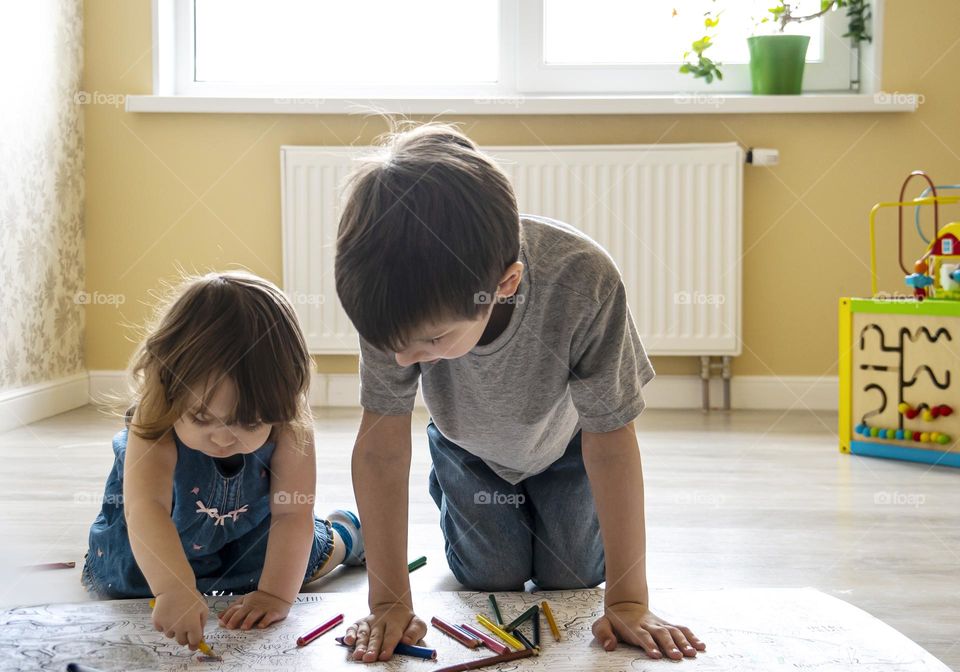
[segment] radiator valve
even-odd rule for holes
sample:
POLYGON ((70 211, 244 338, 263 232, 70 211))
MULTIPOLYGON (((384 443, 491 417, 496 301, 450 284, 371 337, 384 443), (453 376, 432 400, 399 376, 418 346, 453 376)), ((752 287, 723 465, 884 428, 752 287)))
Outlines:
POLYGON ((746 154, 746 161, 748 164, 764 166, 774 166, 779 164, 779 152, 777 149, 763 148, 749 148, 746 154))

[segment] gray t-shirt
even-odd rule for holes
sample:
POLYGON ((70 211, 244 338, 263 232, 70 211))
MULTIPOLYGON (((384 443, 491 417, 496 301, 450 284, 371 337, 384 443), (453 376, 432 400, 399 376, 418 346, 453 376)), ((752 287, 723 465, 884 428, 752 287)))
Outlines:
POLYGON ((591 433, 616 430, 639 416, 645 405, 640 388, 656 376, 633 323, 619 271, 610 256, 592 239, 571 226, 545 217, 521 216, 521 260, 524 270, 508 327, 491 343, 476 347, 460 358, 400 367, 392 353, 377 350, 360 338, 361 406, 382 416, 412 413, 419 379, 422 383, 424 401, 438 429, 446 438, 484 460, 496 474, 513 484, 542 471, 563 455, 567 444, 580 428, 591 433))

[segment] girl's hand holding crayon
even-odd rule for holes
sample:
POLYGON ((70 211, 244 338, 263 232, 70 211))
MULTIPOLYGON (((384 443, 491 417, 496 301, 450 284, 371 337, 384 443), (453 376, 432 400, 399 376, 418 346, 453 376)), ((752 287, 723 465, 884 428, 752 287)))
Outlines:
POLYGON ((269 593, 257 590, 242 596, 233 602, 219 617, 220 625, 228 629, 237 629, 248 630, 256 626, 262 629, 287 617, 292 604, 269 593))
POLYGON ((424 637, 427 631, 427 625, 417 617, 409 605, 399 602, 378 605, 373 608, 371 614, 348 628, 343 639, 346 645, 355 647, 353 654, 354 660, 366 662, 384 661, 389 660, 396 645, 401 641, 405 644, 414 645, 424 637))
POLYGON ((620 641, 642 648, 651 659, 660 659, 665 655, 671 659, 678 660, 684 657, 695 657, 697 652, 705 650, 705 646, 688 627, 670 624, 652 613, 645 604, 633 602, 621 602, 606 606, 605 615, 594 623, 592 630, 594 635, 606 651, 613 651, 620 641))
POLYGON ((203 638, 204 627, 209 613, 207 604, 203 597, 197 590, 190 588, 184 588, 162 593, 157 594, 153 613, 153 622, 156 630, 164 633, 166 637, 176 640, 179 644, 188 646, 191 651, 197 650, 203 638))

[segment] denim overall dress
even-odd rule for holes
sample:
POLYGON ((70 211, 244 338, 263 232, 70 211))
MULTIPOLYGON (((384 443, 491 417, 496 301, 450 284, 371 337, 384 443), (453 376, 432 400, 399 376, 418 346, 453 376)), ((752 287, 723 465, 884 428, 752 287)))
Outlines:
MULTIPOLYGON (((174 474, 171 518, 178 532, 184 553, 194 571, 197 589, 202 593, 245 593, 256 589, 264 564, 270 525, 270 463, 276 444, 270 439, 254 452, 221 460, 187 447, 172 429, 177 451, 177 461, 174 474)), ((107 481, 101 510, 91 527, 88 550, 81 581, 90 591, 109 598, 149 597, 152 593, 133 556, 123 509, 123 474, 128 431, 125 427, 113 437, 114 464, 107 481)), ((315 517, 315 534, 304 582, 312 580, 330 557, 333 547, 333 534, 329 522, 315 517)))

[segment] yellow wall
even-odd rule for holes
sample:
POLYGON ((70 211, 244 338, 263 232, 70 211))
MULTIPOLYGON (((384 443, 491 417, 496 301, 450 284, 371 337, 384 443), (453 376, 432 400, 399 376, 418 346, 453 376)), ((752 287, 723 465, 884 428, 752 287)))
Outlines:
MULTIPOLYGON (((772 169, 748 168, 745 173, 743 355, 734 362, 735 375, 834 375, 836 371, 836 301, 839 296, 869 293, 867 215, 873 202, 894 199, 904 176, 912 169, 925 168, 939 183, 960 183, 960 79, 957 75, 960 5, 956 0, 886 1, 883 89, 924 94, 924 102, 916 114, 462 117, 467 132, 480 144, 703 142, 738 140, 747 145, 779 148, 782 164, 772 169)), ((162 278, 174 278, 178 265, 192 271, 241 265, 278 283, 282 277, 278 148, 283 144, 363 144, 385 130, 380 121, 349 116, 129 114, 119 107, 102 104, 86 106, 86 291, 125 294, 122 307, 88 306, 85 357, 90 369, 123 369, 133 346, 124 323, 138 323, 148 315, 145 303, 162 278)), ((85 1, 85 91, 144 95, 151 92, 151 3, 147 0, 89 0, 85 1)), ((894 259, 893 219, 885 219, 888 234, 881 238, 882 287, 895 290, 903 288, 894 259)), ((657 358, 654 363, 660 374, 696 372, 694 358, 657 358)), ((349 372, 357 367, 353 357, 325 357, 317 359, 320 371, 349 372)), ((944 215, 960 220, 960 209, 944 215)))

